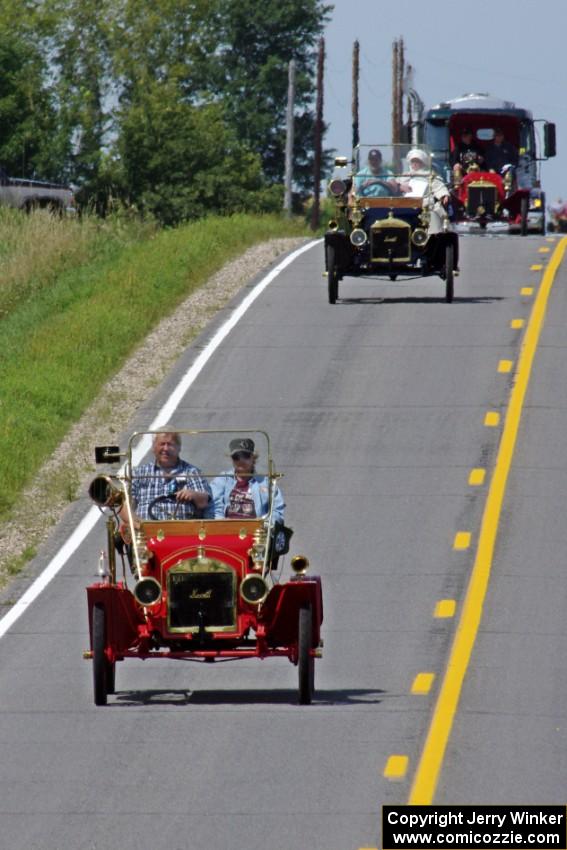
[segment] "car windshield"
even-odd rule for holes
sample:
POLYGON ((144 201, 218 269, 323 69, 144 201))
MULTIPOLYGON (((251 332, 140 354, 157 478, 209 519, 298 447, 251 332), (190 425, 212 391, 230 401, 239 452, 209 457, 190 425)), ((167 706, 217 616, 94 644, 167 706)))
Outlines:
POLYGON ((423 197, 428 191, 432 180, 435 175, 431 165, 431 150, 425 145, 361 144, 355 148, 353 155, 352 170, 353 181, 352 186, 354 196, 360 199, 367 198, 384 198, 423 197))
MULTIPOLYGON (((266 493, 262 503, 266 506, 263 515, 268 516, 271 511, 273 488, 278 477, 274 467, 268 435, 264 431, 245 430, 201 430, 181 429, 174 432, 164 430, 135 433, 130 439, 125 468, 125 485, 134 510, 144 519, 169 520, 185 520, 189 518, 214 518, 212 500, 205 511, 197 510, 179 500, 176 493, 184 488, 206 492, 209 486, 217 494, 222 488, 222 483, 226 482, 226 491, 230 492, 238 479, 248 481, 253 474, 266 493)), ((250 518, 256 518, 257 514, 253 512, 250 518)))

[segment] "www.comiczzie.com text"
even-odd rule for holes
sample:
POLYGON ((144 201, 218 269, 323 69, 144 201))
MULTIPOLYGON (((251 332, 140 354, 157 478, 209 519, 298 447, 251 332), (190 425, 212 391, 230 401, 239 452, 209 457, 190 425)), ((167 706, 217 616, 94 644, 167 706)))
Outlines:
POLYGON ((386 850, 404 850, 417 847, 446 848, 453 850, 491 850, 502 847, 510 848, 539 848, 543 850, 567 850, 567 810, 565 806, 466 806, 382 806, 382 847, 386 850))

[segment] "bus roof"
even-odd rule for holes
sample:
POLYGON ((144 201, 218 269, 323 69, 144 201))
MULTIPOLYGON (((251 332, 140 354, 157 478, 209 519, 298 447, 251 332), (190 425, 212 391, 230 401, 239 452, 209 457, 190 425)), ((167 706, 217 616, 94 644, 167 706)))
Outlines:
POLYGON ((504 100, 486 93, 472 93, 450 100, 441 102, 426 111, 426 118, 440 118, 447 117, 456 112, 471 111, 514 115, 519 118, 532 118, 531 111, 517 108, 513 102, 504 100))

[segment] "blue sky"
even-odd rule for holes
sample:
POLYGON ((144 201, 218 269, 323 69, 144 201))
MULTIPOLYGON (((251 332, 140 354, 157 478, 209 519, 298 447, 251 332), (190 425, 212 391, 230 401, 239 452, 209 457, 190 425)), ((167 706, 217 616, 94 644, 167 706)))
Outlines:
POLYGON ((324 100, 324 120, 331 125, 325 139, 325 146, 336 148, 338 153, 349 154, 351 147, 352 50, 355 39, 360 43, 359 111, 361 142, 384 143, 390 141, 391 109, 392 43, 402 36, 405 46, 405 60, 414 67, 414 86, 427 107, 469 92, 487 92, 530 110, 535 118, 543 118, 556 123, 558 156, 542 164, 542 185, 550 202, 560 195, 567 200, 567 0, 476 0, 472 4, 455 0, 393 0, 389 4, 378 0, 335 0, 331 20, 324 33, 326 50, 324 100))

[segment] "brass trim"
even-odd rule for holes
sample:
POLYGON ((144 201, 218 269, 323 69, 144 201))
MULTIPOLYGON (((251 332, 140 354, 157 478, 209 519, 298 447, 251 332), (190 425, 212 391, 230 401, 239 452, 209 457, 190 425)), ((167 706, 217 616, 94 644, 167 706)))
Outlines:
POLYGON ((264 526, 262 518, 250 520, 234 519, 198 519, 157 521, 153 520, 141 520, 141 527, 148 539, 155 537, 162 540, 166 537, 189 537, 193 536, 204 539, 200 534, 220 536, 238 536, 243 530, 251 536, 260 528, 264 526), (158 536, 161 531, 162 537, 158 536))
POLYGON ((405 230, 408 236, 407 240, 408 250, 406 254, 392 258, 386 256, 374 255, 374 238, 370 239, 371 249, 371 256, 370 258, 372 262, 380 262, 396 264, 403 264, 411 261, 411 228, 410 223, 391 217, 374 222, 370 229, 372 235, 379 231, 387 229, 394 229, 405 230))
POLYGON ((421 209, 423 205, 423 198, 417 197, 396 197, 394 198, 359 198, 358 203, 361 209, 365 210, 371 208, 388 208, 394 211, 397 209, 421 209))

